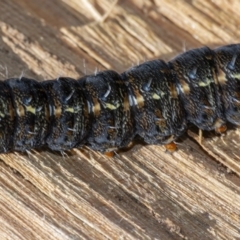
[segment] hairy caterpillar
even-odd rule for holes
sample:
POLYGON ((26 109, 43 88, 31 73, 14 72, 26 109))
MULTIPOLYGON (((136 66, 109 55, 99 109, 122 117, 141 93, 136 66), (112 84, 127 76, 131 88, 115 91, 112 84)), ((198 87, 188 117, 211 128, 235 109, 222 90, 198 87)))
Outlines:
POLYGON ((126 146, 138 135, 148 144, 169 144, 185 132, 190 122, 203 130, 215 130, 219 132, 225 131, 225 123, 228 121, 236 125, 240 125, 240 44, 235 44, 222 47, 212 50, 206 47, 187 51, 167 63, 161 60, 149 61, 132 68, 121 74, 115 72, 111 70, 100 72, 95 75, 86 76, 77 80, 63 77, 57 79, 40 82, 22 77, 9 79, 0 82, 0 152, 21 151, 46 145, 51 149, 59 151, 65 150, 86 145, 95 150, 105 151, 126 146))

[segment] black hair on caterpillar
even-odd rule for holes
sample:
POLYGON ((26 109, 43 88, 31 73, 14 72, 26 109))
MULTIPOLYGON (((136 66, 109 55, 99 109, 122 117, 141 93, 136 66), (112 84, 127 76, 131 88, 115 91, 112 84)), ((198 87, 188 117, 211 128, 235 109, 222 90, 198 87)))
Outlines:
POLYGON ((190 50, 176 57, 168 63, 161 60, 148 61, 119 74, 111 70, 100 72, 95 75, 86 76, 77 80, 63 77, 57 79, 40 82, 23 77, 9 79, 0 82, 0 152, 23 151, 47 145, 52 150, 61 151, 86 145, 95 150, 103 152, 127 146, 138 134, 146 143, 166 145, 171 143, 185 132, 190 122, 203 130, 215 130, 219 132, 225 131, 225 123, 228 121, 236 125, 240 125, 240 44, 235 44, 222 47, 212 50, 206 47, 190 50))

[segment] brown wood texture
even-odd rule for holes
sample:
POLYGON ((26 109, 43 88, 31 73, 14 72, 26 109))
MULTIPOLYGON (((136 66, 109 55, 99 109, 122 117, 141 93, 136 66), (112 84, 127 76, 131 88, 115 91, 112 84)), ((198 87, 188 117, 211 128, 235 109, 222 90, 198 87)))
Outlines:
MULTIPOLYGON (((161 239, 240 239, 240 162, 239 150, 240 134, 238 129, 232 129, 220 137, 212 133, 199 144, 197 134, 189 131, 187 135, 178 141, 178 150, 171 155, 166 153, 162 146, 146 146, 136 143, 130 150, 121 152, 113 158, 108 158, 99 153, 86 149, 77 149, 64 153, 57 153, 44 149, 40 151, 31 151, 25 154, 16 153, 0 154, 0 239, 161 239)), ((211 47, 239 42, 240 30, 240 5, 238 0, 191 1, 177 0, 153 0, 149 1, 139 0, 122 1, 104 0, 10 0, 0 0, 0 78, 3 80, 10 77, 27 76, 41 81, 61 76, 78 77, 105 69, 112 69, 121 72, 132 66, 150 59, 159 58, 168 60, 175 55, 191 48, 207 45, 211 47)))

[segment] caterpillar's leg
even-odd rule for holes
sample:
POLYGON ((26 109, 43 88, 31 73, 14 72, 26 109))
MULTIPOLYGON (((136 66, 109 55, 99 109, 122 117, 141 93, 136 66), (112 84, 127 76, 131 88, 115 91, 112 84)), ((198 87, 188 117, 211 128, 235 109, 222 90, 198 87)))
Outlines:
POLYGON ((226 132, 227 128, 227 126, 225 124, 215 129, 215 132, 221 134, 225 132, 226 132))
POLYGON ((107 157, 110 158, 114 157, 114 156, 118 155, 119 148, 115 147, 111 147, 113 148, 108 148, 104 150, 106 151, 102 151, 102 154, 107 157))
POLYGON ((114 151, 110 151, 108 152, 104 152, 104 155, 107 157, 111 158, 115 156, 115 152, 114 151))
POLYGON ((164 145, 165 148, 167 152, 172 153, 175 151, 176 151, 177 147, 175 143, 174 142, 170 142, 170 143, 164 145))
POLYGON ((219 119, 215 122, 214 126, 215 128, 215 132, 219 134, 221 134, 225 132, 226 132, 227 128, 226 124, 225 123, 225 122, 220 119, 219 119))
MULTIPOLYGON (((224 124, 220 126, 215 128, 215 132, 219 134, 222 134, 226 132, 227 128, 228 127, 224 124)), ((200 128, 199 130, 199 143, 202 144, 203 134, 202 130, 200 128)))
POLYGON ((172 152, 176 151, 177 147, 174 141, 175 140, 175 136, 174 135, 170 135, 165 141, 165 143, 163 143, 166 150, 166 152, 170 153, 174 153, 172 152))

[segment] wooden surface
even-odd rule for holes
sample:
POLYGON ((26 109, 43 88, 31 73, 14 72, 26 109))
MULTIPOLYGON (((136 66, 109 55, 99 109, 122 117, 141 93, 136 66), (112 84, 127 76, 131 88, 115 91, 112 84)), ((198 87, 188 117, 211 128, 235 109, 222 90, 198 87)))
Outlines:
MULTIPOLYGON (((0 239, 161 239, 240 239, 240 162, 239 149, 240 135, 239 130, 233 129, 220 137, 211 132, 203 141, 201 147, 198 143, 197 133, 190 132, 178 141, 179 150, 171 155, 164 152, 164 148, 160 146, 144 146, 136 143, 130 150, 121 152, 113 158, 107 158, 100 154, 87 149, 80 150, 76 149, 65 153, 55 153, 43 148, 42 152, 32 151, 25 154, 13 153, 0 156, 0 239)), ((112 69, 121 72, 132 66, 149 59, 160 58, 167 60, 185 50, 204 45, 211 47, 238 42, 240 34, 240 3, 236 0, 227 1, 217 0, 211 1, 155 0, 151 1, 137 0, 124 1, 96 0, 10 0, 0 0, 0 79, 24 75, 41 81, 61 76, 78 77, 105 69, 112 69)))

